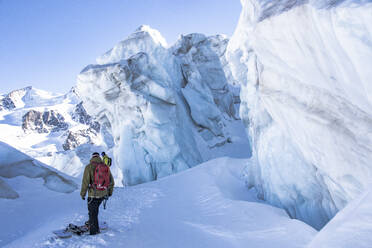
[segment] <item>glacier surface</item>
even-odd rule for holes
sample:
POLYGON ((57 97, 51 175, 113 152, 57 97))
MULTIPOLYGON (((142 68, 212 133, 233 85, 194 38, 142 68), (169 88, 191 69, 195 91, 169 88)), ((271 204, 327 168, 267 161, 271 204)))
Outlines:
MULTIPOLYGON (((0 198, 0 219, 7 224, 0 226, 0 246, 7 248, 30 247, 41 248, 74 247, 109 247, 148 248, 159 247, 166 248, 183 247, 204 248, 208 247, 219 248, 231 247, 236 248, 246 247, 265 248, 270 247, 303 248, 310 242, 317 233, 315 229, 300 221, 289 218, 284 210, 265 204, 256 198, 254 190, 248 191, 240 173, 245 163, 245 159, 233 159, 224 157, 212 160, 183 172, 156 181, 129 187, 115 188, 114 193, 107 203, 107 210, 101 209, 99 215, 99 219, 109 222, 109 229, 96 236, 85 235, 72 237, 67 239, 56 239, 50 231, 65 227, 69 223, 84 223, 88 217, 86 205, 80 198, 78 191, 68 194, 60 194, 47 190, 43 187, 25 187, 20 190, 25 197, 10 201, 0 198), (24 209, 25 203, 30 208, 24 209)), ((17 184, 21 178, 14 178, 9 180, 9 184, 17 184)), ((23 184, 28 182, 23 178, 23 184)))
POLYGON ((253 152, 252 158, 246 169, 247 185, 256 187, 261 197, 277 206, 284 207, 291 216, 305 221, 315 227, 320 228, 350 201, 363 192, 372 179, 372 103, 372 69, 372 1, 290 1, 242 0, 243 9, 238 26, 228 45, 227 56, 233 77, 241 84, 241 102, 240 115, 247 128, 251 140, 253 152))

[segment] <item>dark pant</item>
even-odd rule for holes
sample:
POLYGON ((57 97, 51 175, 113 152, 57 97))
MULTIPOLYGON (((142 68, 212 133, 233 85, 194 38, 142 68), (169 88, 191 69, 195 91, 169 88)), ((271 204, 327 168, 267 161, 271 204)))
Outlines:
POLYGON ((92 198, 88 197, 88 202, 89 220, 89 225, 90 235, 92 235, 96 234, 100 232, 99 228, 98 219, 99 207, 103 200, 103 198, 92 198))

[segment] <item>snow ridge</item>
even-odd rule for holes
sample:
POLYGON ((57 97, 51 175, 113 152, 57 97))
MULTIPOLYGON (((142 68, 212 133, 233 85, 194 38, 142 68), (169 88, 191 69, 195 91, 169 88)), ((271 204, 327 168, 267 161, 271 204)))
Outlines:
MULTIPOLYGON (((42 178, 44 181, 44 186, 51 190, 64 193, 70 193, 76 190, 78 187, 74 180, 63 174, 52 169, 38 161, 33 159, 8 145, 0 141, 0 153, 3 155, 0 159, 0 176, 4 178, 13 178, 19 176, 23 176, 31 178, 42 178)), ((14 199, 19 197, 18 193, 9 186, 4 180, 0 178, 0 198, 7 198, 14 199)))

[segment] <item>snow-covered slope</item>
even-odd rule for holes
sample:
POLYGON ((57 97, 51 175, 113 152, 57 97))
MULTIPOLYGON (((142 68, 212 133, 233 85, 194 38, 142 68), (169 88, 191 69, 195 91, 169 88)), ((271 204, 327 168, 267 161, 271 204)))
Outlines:
MULTIPOLYGON (((0 162, 0 198, 13 199, 20 197, 16 190, 6 182, 8 178, 12 178, 22 176, 34 179, 35 178, 40 178, 44 180, 44 186, 49 189, 55 191, 65 193, 70 193, 77 189, 77 185, 73 179, 45 165, 21 152, 6 144, 7 143, 0 142, 0 155, 1 153, 0 162)), ((18 183, 15 188, 23 188, 22 184, 18 183)))
MULTIPOLYGON (((305 247, 317 232, 309 226, 297 220, 290 219, 284 211, 260 202, 255 198, 254 192, 248 193, 244 182, 239 173, 244 167, 245 160, 220 158, 172 176, 153 182, 125 188, 115 188, 113 196, 108 202, 106 210, 100 209, 100 220, 108 221, 109 229, 97 236, 73 237, 65 240, 54 239, 51 230, 61 228, 71 222, 82 223, 87 219, 86 203, 80 200, 78 192, 68 195, 53 195, 53 202, 47 203, 56 210, 46 210, 40 221, 37 215, 30 216, 24 211, 19 213, 18 218, 29 218, 28 222, 34 220, 33 227, 26 232, 20 232, 16 241, 12 233, 4 225, 0 226, 0 239, 5 239, 9 247, 120 247, 135 248, 160 247, 164 248, 185 247, 201 248, 210 247, 218 248, 249 247, 261 248, 274 247, 305 247), (46 214, 48 221, 44 221, 46 214)), ((0 199, 0 219, 5 220, 11 209, 21 204, 21 200, 9 202, 0 199)), ((38 202, 43 202, 47 192, 40 192, 30 204, 36 207, 38 202)))
MULTIPOLYGON (((159 32, 146 26, 141 26, 137 31, 98 59, 99 64, 87 66, 78 77, 77 89, 89 114, 93 115, 105 126, 109 126, 115 143, 114 152, 115 163, 121 169, 113 171, 123 178, 118 183, 132 185, 153 180, 187 169, 207 160, 221 155, 220 147, 227 148, 234 142, 249 146, 244 138, 244 131, 240 128, 236 130, 240 122, 236 121, 234 89, 228 82, 225 75, 226 60, 223 58, 228 40, 222 35, 207 37, 201 34, 192 34, 181 37, 173 47, 166 48, 159 32)), ((249 147, 246 154, 249 156, 249 147)))
POLYGON ((243 9, 238 26, 228 46, 228 57, 233 75, 241 84, 241 105, 240 114, 251 137, 254 152, 250 165, 246 170, 248 184, 257 188, 261 197, 275 205, 285 207, 292 216, 303 220, 317 228, 321 227, 351 200, 364 191, 372 176, 372 69, 372 1, 292 1, 242 0, 243 9))
MULTIPOLYGON (((61 199, 71 199, 71 193, 75 191, 77 195, 78 184, 76 179, 68 176, 32 158, 10 146, 0 141, 0 214, 1 218, 0 237, 0 246, 2 247, 13 240, 15 240, 49 222, 54 220, 62 211, 66 211, 67 206, 67 201, 61 201, 61 199)), ((25 243, 17 247, 33 247, 34 243, 25 243)))
POLYGON ((347 248, 351 247, 356 248, 367 248, 371 247, 372 241, 372 211, 371 213, 372 205, 372 195, 371 193, 372 185, 369 185, 368 189, 362 195, 358 197, 350 203, 342 210, 317 234, 308 247, 309 248, 347 248))
POLYGON ((96 150, 100 151, 110 146, 110 142, 104 142, 101 134, 105 131, 98 123, 88 115, 82 105, 81 100, 76 94, 73 89, 66 94, 54 94, 30 87, 13 91, 8 94, 1 96, 0 103, 0 140, 20 150, 35 159, 37 159, 71 176, 80 176, 84 165, 88 162, 92 151, 96 150))

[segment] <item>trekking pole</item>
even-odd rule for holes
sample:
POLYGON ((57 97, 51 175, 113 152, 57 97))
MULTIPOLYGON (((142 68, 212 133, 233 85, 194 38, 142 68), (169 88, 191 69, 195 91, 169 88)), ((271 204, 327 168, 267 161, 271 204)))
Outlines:
POLYGON ((106 209, 106 205, 108 198, 107 194, 104 198, 103 203, 104 209, 106 209))

